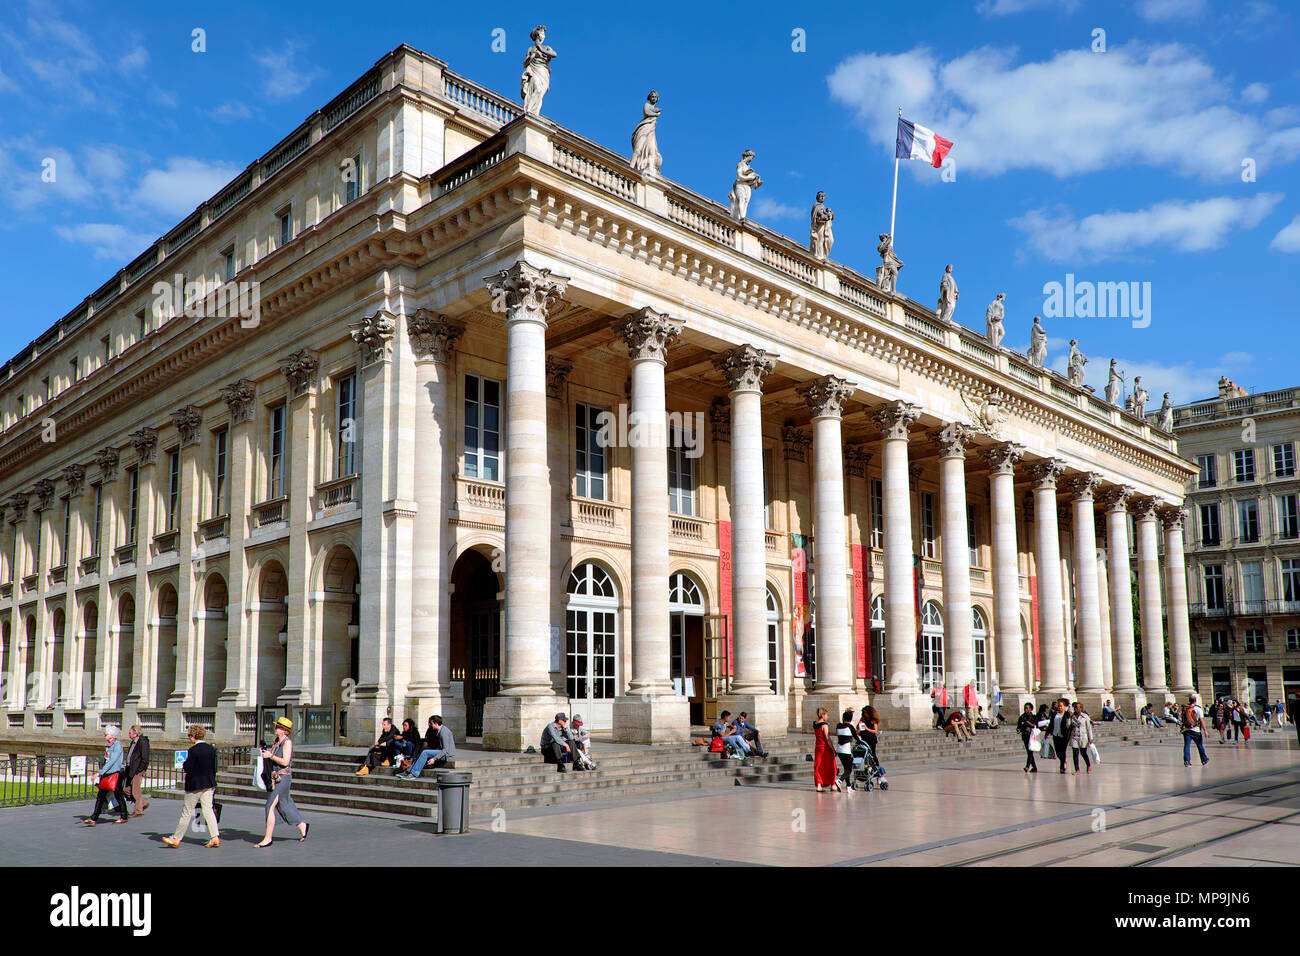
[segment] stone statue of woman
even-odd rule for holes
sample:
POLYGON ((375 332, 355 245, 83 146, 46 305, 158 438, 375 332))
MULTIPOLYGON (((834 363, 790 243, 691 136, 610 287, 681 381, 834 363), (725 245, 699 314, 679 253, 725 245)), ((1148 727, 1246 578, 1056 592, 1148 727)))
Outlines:
POLYGON ((1117 359, 1110 359, 1109 375, 1105 393, 1106 402, 1113 405, 1118 405, 1124 376, 1122 371, 1117 366, 1117 359))
POLYGON ((878 237, 880 241, 877 250, 882 259, 882 264, 877 270, 877 285, 882 291, 895 292, 899 272, 904 264, 895 251, 891 234, 882 234, 878 237))
POLYGON ((1041 325, 1041 317, 1035 316, 1031 327, 1030 344, 1027 355, 1030 365, 1041 369, 1046 361, 1047 353, 1047 335, 1041 325))
POLYGON ((825 191, 818 191, 816 195, 816 201, 811 210, 810 239, 809 244, 810 250, 817 259, 824 260, 829 256, 834 240, 832 229, 833 211, 824 204, 826 196, 825 191))
POLYGON ((990 344, 999 349, 1005 333, 1003 322, 1005 311, 1004 303, 1005 293, 999 292, 986 309, 986 337, 990 344))
POLYGON ((1170 392, 1163 393, 1163 399, 1158 418, 1159 426, 1162 430, 1169 433, 1173 433, 1173 406, 1170 392))
POLYGON ((1135 376, 1134 382, 1133 403, 1133 413, 1139 417, 1145 417, 1145 406, 1149 398, 1149 394, 1147 390, 1141 386, 1141 376, 1135 376))
POLYGON ((526 113, 540 114, 544 96, 550 88, 550 61, 558 55, 553 49, 545 45, 546 29, 545 25, 539 25, 529 34, 534 44, 529 47, 523 64, 524 68, 521 78, 521 95, 526 113))
POLYGON ((936 310, 939 320, 947 324, 954 324, 953 317, 959 295, 958 288, 952 273, 952 264, 947 264, 941 280, 939 298, 937 303, 936 310))
POLYGON ((732 217, 742 221, 747 218, 747 211, 752 189, 761 187, 763 181, 752 169, 749 164, 756 155, 753 151, 748 149, 743 152, 742 157, 736 168, 736 177, 729 195, 732 217))
POLYGON ((632 151, 631 164, 639 173, 659 175, 662 163, 662 157, 658 151, 656 131, 657 119, 662 111, 657 105, 659 98, 657 91, 651 90, 643 107, 643 117, 634 130, 632 137, 632 151))
POLYGON ((1072 339, 1069 344, 1070 348, 1067 367, 1069 382, 1076 387, 1083 387, 1085 374, 1084 368, 1088 360, 1078 347, 1077 339, 1072 339))

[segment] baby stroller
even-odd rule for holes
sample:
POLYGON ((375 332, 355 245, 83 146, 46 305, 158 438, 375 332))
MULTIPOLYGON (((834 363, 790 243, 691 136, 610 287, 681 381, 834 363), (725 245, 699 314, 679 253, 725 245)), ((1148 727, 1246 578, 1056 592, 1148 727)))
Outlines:
POLYGON ((887 790, 889 785, 872 749, 865 741, 859 740, 854 746, 852 751, 853 765, 853 778, 855 782, 862 782, 864 789, 869 792, 878 784, 881 790, 887 790))

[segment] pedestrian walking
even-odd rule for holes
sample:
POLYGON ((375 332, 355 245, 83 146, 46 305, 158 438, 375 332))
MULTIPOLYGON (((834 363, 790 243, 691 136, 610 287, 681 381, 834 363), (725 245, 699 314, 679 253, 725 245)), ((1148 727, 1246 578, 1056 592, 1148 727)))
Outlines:
POLYGON ((847 709, 842 714, 841 720, 836 726, 836 744, 835 749, 841 768, 841 777, 846 792, 854 790, 853 781, 853 746, 860 739, 857 731, 853 723, 853 709, 847 709))
POLYGON ((827 716, 829 711, 824 707, 817 707, 816 720, 812 728, 814 736, 814 778, 817 792, 824 792, 824 787, 833 786, 838 792, 839 788, 836 771, 836 757, 829 733, 827 716))
POLYGON ((884 782, 885 770, 880 763, 879 744, 879 736, 881 729, 881 722, 879 714, 873 706, 865 704, 860 713, 860 719, 857 725, 860 738, 870 747, 881 775, 881 781, 884 782))
POLYGON ((1024 768, 1024 773, 1036 773, 1037 769, 1034 752, 1030 747, 1031 738, 1037 729, 1032 703, 1027 702, 1024 706, 1024 711, 1020 716, 1017 722, 1016 728, 1021 737, 1027 758, 1024 768))
POLYGON ((1091 718, 1083 711, 1079 702, 1075 701, 1072 706, 1072 712, 1070 716, 1070 743, 1073 756, 1074 775, 1078 775, 1080 754, 1082 754, 1087 773, 1091 773, 1091 763, 1088 751, 1088 747, 1094 740, 1091 718))
POLYGON ((204 741, 206 729, 197 723, 189 728, 190 747, 183 768, 185 797, 178 824, 172 835, 163 837, 163 842, 173 848, 178 847, 197 805, 201 809, 210 837, 205 846, 215 848, 220 846, 218 822, 213 803, 216 787, 217 757, 215 748, 204 741))
POLYGON ((95 826, 99 821, 99 817, 111 800, 116 800, 116 811, 120 817, 114 823, 126 823, 128 818, 127 803, 125 792, 125 759, 123 749, 118 739, 120 732, 116 725, 106 725, 102 731, 106 745, 104 761, 98 774, 96 799, 92 814, 82 821, 85 826, 95 826))
POLYGON ((1239 704, 1236 700, 1232 700, 1229 705, 1230 736, 1236 747, 1240 742, 1243 720, 1242 712, 1239 704))
POLYGON ((145 776, 149 766, 150 746, 148 737, 143 734, 141 725, 137 724, 130 727, 128 733, 131 743, 126 759, 126 797, 134 803, 135 808, 129 816, 140 817, 149 805, 144 788, 145 776))
POLYGON ((1071 735, 1070 722, 1070 716, 1067 710, 1067 701, 1063 698, 1058 698, 1054 705, 1054 709, 1050 719, 1050 732, 1054 751, 1059 761, 1059 774, 1066 774, 1066 759, 1071 735))
POLYGON ((263 759, 271 762, 274 766, 272 770, 273 789, 268 795, 265 806, 266 828, 262 842, 253 845, 258 848, 271 845, 277 811, 285 822, 297 828, 300 835, 299 842, 306 841, 309 825, 303 820, 290 795, 291 779, 292 742, 290 736, 293 724, 287 717, 280 717, 274 725, 275 741, 270 749, 263 748, 261 752, 263 759))
POLYGON ((1204 713, 1200 705, 1197 694, 1191 692, 1188 703, 1181 711, 1181 728, 1184 739, 1184 767, 1191 767, 1191 747, 1194 742, 1199 753, 1202 767, 1208 763, 1208 757, 1205 750, 1203 740, 1205 729, 1204 713))
POLYGON ((1225 743, 1225 733, 1227 725, 1227 713, 1224 701, 1221 699, 1216 701, 1212 708, 1212 724, 1218 734, 1221 746, 1225 743))

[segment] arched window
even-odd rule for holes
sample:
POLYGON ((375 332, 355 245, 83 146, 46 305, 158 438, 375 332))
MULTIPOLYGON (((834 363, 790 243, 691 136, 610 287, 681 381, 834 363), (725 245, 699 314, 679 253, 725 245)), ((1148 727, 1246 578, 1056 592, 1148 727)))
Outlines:
POLYGON ((618 596, 614 583, 608 572, 595 563, 587 562, 576 567, 570 575, 566 613, 566 688, 573 707, 583 706, 588 727, 604 730, 612 725, 612 703, 617 691, 616 664, 618 596))
POLYGON ((567 593, 571 595, 610 599, 616 601, 617 597, 613 581, 609 574, 600 566, 587 561, 574 569, 570 576, 567 593))
POLYGON ((702 689, 694 687, 694 674, 687 674, 688 640, 702 641, 703 622, 696 620, 704 616, 704 601, 700 587, 693 577, 685 572, 676 572, 669 577, 670 655, 670 675, 678 692, 694 699, 702 689))
POLYGON ((779 643, 779 612, 775 594, 770 586, 766 590, 766 617, 768 641, 769 673, 769 680, 772 691, 777 692, 778 679, 777 666, 777 659, 779 643))
POLYGON ((882 688, 886 677, 885 650, 886 643, 885 620, 885 609, 883 595, 877 595, 871 602, 869 610, 870 640, 870 649, 872 669, 871 674, 874 689, 878 691, 882 688))
POLYGON ((972 630, 974 662, 975 684, 976 690, 981 694, 988 694, 987 649, 987 629, 985 619, 981 610, 976 606, 972 611, 972 630))
POLYGON ((931 601, 925 604, 922 610, 922 639, 920 644, 919 677, 923 686, 927 685, 934 686, 944 681, 943 645, 943 625, 942 614, 937 604, 931 601))

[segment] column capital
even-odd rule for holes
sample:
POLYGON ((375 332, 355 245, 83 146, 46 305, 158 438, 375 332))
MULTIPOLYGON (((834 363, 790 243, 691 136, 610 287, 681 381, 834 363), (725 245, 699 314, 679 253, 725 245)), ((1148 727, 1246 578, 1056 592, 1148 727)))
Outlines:
POLYGON ((1070 497, 1072 501, 1090 500, 1094 498, 1094 493, 1103 480, 1100 474, 1088 472, 1069 476, 1061 481, 1061 487, 1070 497))
POLYGON ((254 400, 256 389, 255 383, 249 380, 242 379, 222 387, 219 392, 221 399, 229 407, 232 425, 251 421, 253 417, 254 400))
POLYGON ((814 420, 821 418, 841 418, 844 404, 852 395, 855 389, 855 385, 842 378, 834 376, 828 376, 798 387, 796 391, 805 399, 814 420))
POLYGON ((1183 521, 1186 515, 1186 510, 1180 505, 1164 504, 1157 507, 1157 514, 1165 532, 1172 532, 1181 531, 1183 521))
POLYGON ((115 448, 105 447, 94 454, 95 463, 99 467, 102 482, 111 482, 116 480, 118 476, 120 458, 119 453, 115 448))
POLYGON ((1156 510, 1162 502, 1153 496, 1135 495, 1129 500, 1129 509, 1138 521, 1150 520, 1154 521, 1156 517, 1156 510))
POLYGON ((320 365, 318 356, 310 350, 302 349, 280 359, 281 370, 290 386, 292 397, 299 397, 315 389, 320 365))
POLYGON ((712 436, 715 441, 730 441, 731 435, 731 411, 729 405, 722 402, 714 402, 710 408, 710 417, 712 425, 712 436))
POLYGON ((1015 466, 1022 458, 1025 452, 1024 446, 1013 443, 1004 443, 985 449, 981 453, 990 466, 990 475, 1014 475, 1015 466))
POLYGON ((748 345, 743 345, 729 351, 714 359, 714 366, 724 374, 731 392, 761 392, 762 381, 775 367, 776 354, 748 345))
POLYGON ((73 464, 63 468, 63 478, 68 487, 69 495, 75 496, 81 493, 84 486, 85 472, 84 467, 78 464, 73 464))
POLYGON ((43 511, 49 508, 53 501, 56 489, 53 481, 46 479, 41 479, 35 483, 31 492, 39 499, 33 509, 37 511, 43 511))
POLYGON ((395 315, 385 310, 381 309, 350 326, 350 335, 359 348, 363 367, 391 360, 392 350, 392 343, 397 327, 395 315))
POLYGON ((157 431, 152 428, 144 427, 130 434, 127 439, 135 449, 141 466, 151 465, 155 463, 157 450, 157 431))
POLYGON ((808 433, 792 425, 788 425, 783 428, 782 437, 785 460, 789 460, 801 462, 806 462, 806 454, 812 440, 808 433))
POLYGON ((408 318, 407 330, 416 362, 432 361, 441 364, 446 364, 457 341, 464 331, 463 327, 450 323, 445 315, 435 313, 430 310, 422 308, 417 310, 408 318))
POLYGON ((186 405, 174 411, 172 415, 173 422, 180 436, 181 447, 185 447, 198 444, 202 421, 202 411, 197 405, 186 405))
POLYGON ((1065 471, 1066 463, 1062 460, 1053 458, 1036 461, 1029 465, 1028 472, 1035 490, 1055 490, 1058 477, 1065 471))
POLYGON ((683 320, 673 318, 648 307, 644 307, 611 324, 611 329, 627 344, 630 359, 634 362, 650 360, 665 364, 667 351, 678 339, 684 326, 683 320))
POLYGON ((8 501, 6 508, 9 513, 8 517, 11 524, 16 524, 22 521, 26 516, 29 501, 28 494, 19 492, 12 495, 8 501))
POLYGON ((940 459, 965 458, 966 443, 970 434, 969 430, 963 425, 957 422, 949 422, 939 431, 938 440, 940 447, 940 459))
POLYGON ((519 321, 533 321, 545 325, 551 306, 562 298, 567 288, 568 278, 553 275, 549 269, 540 269, 520 258, 510 267, 483 279, 492 298, 492 311, 506 315, 506 322, 519 321))
POLYGON ((866 477, 867 468, 872 457, 872 453, 860 446, 852 445, 845 445, 843 450, 845 473, 850 476, 861 477, 866 477))
POLYGON ((1109 485, 1100 489, 1095 496, 1098 502, 1107 513, 1116 512, 1124 513, 1127 509, 1127 502, 1135 494, 1134 489, 1128 486, 1121 486, 1109 485))
POLYGON ((884 439, 907 439, 910 427, 919 418, 920 410, 917 406, 906 402, 898 401, 887 404, 874 413, 874 419, 876 423, 882 430, 884 439))
POLYGON ((549 398, 558 399, 562 397, 563 389, 573 369, 573 364, 569 361, 548 355, 546 359, 546 391, 549 398))

